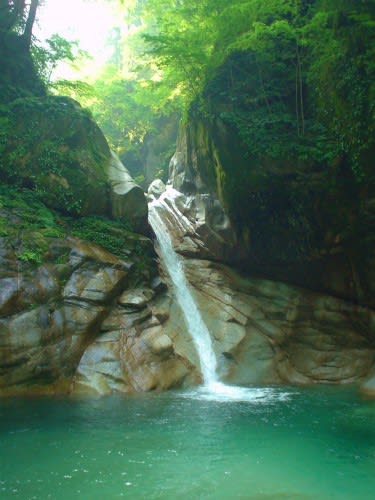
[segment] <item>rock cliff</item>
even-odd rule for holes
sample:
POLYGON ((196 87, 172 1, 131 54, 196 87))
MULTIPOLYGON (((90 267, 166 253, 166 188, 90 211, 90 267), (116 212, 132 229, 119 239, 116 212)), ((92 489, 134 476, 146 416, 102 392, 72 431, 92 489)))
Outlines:
MULTIPOLYGON (((176 250, 185 257, 184 267, 202 317, 212 335, 213 345, 218 361, 219 376, 222 380, 236 384, 269 383, 347 383, 360 382, 371 375, 375 360, 375 314, 373 310, 336 297, 274 280, 259 279, 213 260, 212 241, 215 237, 201 238, 196 230, 201 222, 196 212, 197 208, 191 201, 191 195, 184 195, 168 187, 158 203, 158 211, 167 227, 176 250)), ((199 371, 199 362, 194 349, 184 347, 184 354, 199 371)), ((188 338, 182 342, 182 338, 175 343, 187 346, 188 338)), ((370 381, 366 386, 370 392, 370 381)), ((164 278, 169 281, 167 273, 164 278)))
POLYGON ((366 185, 356 181, 353 174, 340 159, 332 166, 285 159, 265 158, 255 159, 250 156, 238 137, 230 127, 218 118, 207 119, 198 116, 190 119, 180 130, 176 152, 170 164, 170 177, 173 187, 189 196, 197 193, 199 198, 206 193, 221 203, 237 238, 237 251, 232 253, 232 263, 257 276, 284 281, 317 291, 327 293, 374 309, 375 238, 374 225, 375 220, 374 185, 372 176, 366 185))
POLYGON ((102 323, 114 308, 118 297, 130 288, 149 284, 155 275, 154 255, 151 240, 128 230, 148 232, 147 201, 142 189, 135 184, 120 161, 112 154, 102 133, 89 114, 71 99, 63 97, 29 96, 15 99, 0 108, 0 171, 2 182, 0 189, 0 394, 39 392, 70 392, 79 362, 86 348, 100 333, 102 323))
MULTIPOLYGON (((80 360, 87 347, 101 334, 101 330, 110 324, 110 318, 118 308, 131 318, 135 316, 126 299, 127 291, 143 286, 148 289, 144 301, 149 301, 163 287, 156 278, 153 247, 149 239, 121 228, 121 224, 92 218, 73 220, 64 219, 34 200, 31 193, 13 191, 0 196, 0 394, 71 392, 73 388, 73 380, 80 360), (73 236, 77 234, 94 238, 116 251, 120 256, 115 255, 98 244, 73 236), (98 236, 88 230, 93 227, 104 234, 98 236)), ((148 314, 140 314, 136 322, 141 323, 148 319, 148 314)), ((143 304, 135 304, 136 309, 142 309, 143 304)))

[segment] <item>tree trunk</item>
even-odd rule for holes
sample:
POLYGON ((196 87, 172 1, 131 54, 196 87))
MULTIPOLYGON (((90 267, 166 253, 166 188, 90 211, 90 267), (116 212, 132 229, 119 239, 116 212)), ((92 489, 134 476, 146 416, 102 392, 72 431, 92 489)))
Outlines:
POLYGON ((39 0, 31 0, 29 11, 24 31, 23 36, 24 39, 27 46, 28 47, 30 47, 31 43, 32 36, 32 32, 36 16, 37 9, 39 4, 39 0))
POLYGON ((301 59, 298 44, 297 46, 297 59, 298 69, 299 87, 300 107, 301 125, 302 131, 302 135, 304 135, 305 131, 305 125, 304 106, 303 87, 302 72, 301 59))

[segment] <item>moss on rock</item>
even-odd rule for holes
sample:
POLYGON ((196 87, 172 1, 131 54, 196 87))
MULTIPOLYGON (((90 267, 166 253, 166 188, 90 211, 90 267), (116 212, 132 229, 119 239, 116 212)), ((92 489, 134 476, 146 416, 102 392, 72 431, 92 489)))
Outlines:
POLYGON ((64 97, 29 97, 17 99, 0 110, 0 117, 2 128, 0 139, 0 153, 2 158, 0 169, 3 178, 10 183, 35 189, 46 204, 51 207, 70 215, 84 215, 91 214, 110 215, 110 205, 106 171, 110 158, 110 151, 104 136, 88 112, 72 99, 64 97))

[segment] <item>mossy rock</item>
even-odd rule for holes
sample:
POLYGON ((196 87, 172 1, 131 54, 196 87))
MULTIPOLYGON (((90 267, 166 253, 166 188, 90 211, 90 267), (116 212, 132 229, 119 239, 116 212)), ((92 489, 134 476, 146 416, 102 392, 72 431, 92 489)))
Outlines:
POLYGON ((41 198, 47 205, 64 213, 81 216, 91 214, 110 215, 110 198, 106 172, 110 158, 110 151, 104 135, 88 113, 75 101, 66 97, 50 97, 34 97, 17 99, 0 110, 0 119, 2 127, 0 138, 0 154, 2 158, 0 169, 1 176, 9 182, 37 190, 41 198))
POLYGON ((77 217, 63 216, 59 213, 45 206, 36 192, 28 189, 22 189, 0 183, 0 241, 0 255, 1 245, 9 246, 12 255, 17 258, 23 269, 28 268, 32 269, 37 265, 49 263, 60 264, 65 264, 68 258, 71 239, 81 241, 98 246, 117 257, 127 262, 132 269, 132 277, 137 283, 144 275, 153 276, 157 271, 153 243, 149 238, 133 232, 124 221, 96 215, 77 217), (62 251, 54 252, 58 247, 62 251), (51 250, 51 244, 55 250, 51 250))

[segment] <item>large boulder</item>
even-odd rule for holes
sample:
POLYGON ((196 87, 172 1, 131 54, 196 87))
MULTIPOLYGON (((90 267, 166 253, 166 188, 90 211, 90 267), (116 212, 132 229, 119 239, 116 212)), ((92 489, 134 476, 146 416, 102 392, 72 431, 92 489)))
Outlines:
POLYGON ((216 198, 208 193, 199 193, 195 195, 186 195, 168 186, 165 192, 152 202, 150 210, 158 213, 166 225, 174 247, 177 252, 186 256, 202 258, 209 258, 222 261, 233 261, 233 254, 238 255, 238 248, 236 235, 231 224, 220 203, 216 198))
POLYGON ((147 232, 147 201, 142 189, 136 184, 118 158, 111 152, 103 134, 87 110, 83 109, 77 102, 67 97, 23 97, 14 101, 0 111, 0 117, 4 125, 0 139, 0 152, 1 156, 0 173, 7 182, 31 188, 35 190, 46 205, 63 213, 75 216, 96 215, 110 216, 123 220, 136 231, 147 232))
POLYGON ((31 187, 38 191, 47 205, 53 208, 72 215, 81 215, 94 214, 109 215, 111 211, 106 167, 110 159, 110 150, 102 133, 87 111, 81 108, 78 103, 67 97, 32 97, 14 100, 2 113, 2 119, 8 124, 2 136, 1 153, 1 171, 3 178, 15 184, 31 187))

